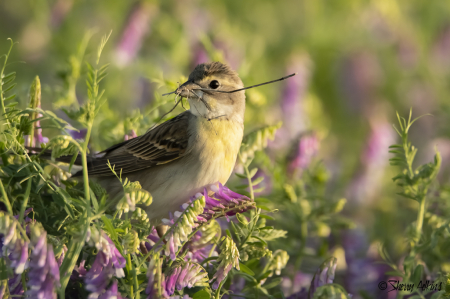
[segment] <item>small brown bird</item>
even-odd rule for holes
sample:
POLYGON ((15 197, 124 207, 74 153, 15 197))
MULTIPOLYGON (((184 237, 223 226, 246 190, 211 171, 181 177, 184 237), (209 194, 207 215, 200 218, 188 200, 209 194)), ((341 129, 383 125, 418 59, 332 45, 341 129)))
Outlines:
POLYGON ((117 173, 122 172, 122 177, 132 181, 139 181, 143 189, 149 191, 153 197, 153 203, 145 209, 151 220, 167 217, 169 212, 176 210, 192 196, 203 190, 204 186, 219 182, 225 184, 232 173, 243 136, 244 125, 245 95, 244 91, 226 93, 217 91, 230 91, 243 88, 243 84, 237 73, 227 65, 219 62, 199 64, 190 75, 187 81, 174 92, 179 96, 188 98, 190 109, 163 123, 143 135, 110 147, 88 162, 89 178, 95 178, 107 191, 113 197, 123 193, 122 185, 111 171, 107 163, 113 165, 117 173))

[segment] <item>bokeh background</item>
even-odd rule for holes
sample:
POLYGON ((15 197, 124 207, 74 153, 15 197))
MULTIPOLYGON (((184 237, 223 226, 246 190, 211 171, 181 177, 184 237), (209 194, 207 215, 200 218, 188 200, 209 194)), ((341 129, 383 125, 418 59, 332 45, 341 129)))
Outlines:
MULTIPOLYGON (((247 86, 274 79, 297 71, 298 75, 288 80, 247 91, 246 131, 282 121, 283 125, 266 152, 255 160, 266 178, 264 195, 278 211, 274 225, 289 230, 288 238, 276 245, 290 252, 291 260, 284 274, 283 287, 287 295, 308 284, 313 271, 326 256, 333 254, 338 258, 337 280, 351 293, 376 297, 376 287, 384 269, 372 262, 379 260, 375 244, 384 243, 394 260, 401 260, 406 244, 403 237, 408 224, 414 221, 418 203, 395 195, 398 190, 391 179, 397 170, 389 165, 388 146, 398 141, 392 126, 396 121, 396 111, 405 116, 412 107, 413 115, 432 114, 417 121, 411 132, 412 141, 419 149, 417 163, 431 161, 436 146, 444 158, 439 181, 442 186, 448 185, 450 170, 450 20, 450 7, 446 1, 392 0, 303 1, 233 0, 223 1, 179 0, 151 1, 5 0, 0 2, 0 52, 5 53, 9 47, 8 36, 18 43, 11 54, 9 69, 17 70, 17 92, 20 103, 25 107, 30 83, 37 74, 43 85, 42 104, 44 109, 54 110, 62 117, 61 108, 79 105, 86 99, 85 76, 86 68, 81 59, 92 60, 101 36, 113 30, 101 60, 110 63, 109 76, 102 82, 108 101, 99 113, 93 133, 92 150, 99 150, 120 141, 133 130, 143 134, 154 121, 173 106, 173 98, 163 98, 161 94, 171 91, 186 78, 196 64, 214 60, 226 62, 236 69, 247 86), (352 223, 337 231, 325 225, 317 230, 322 241, 308 240, 306 254, 296 256, 302 245, 297 216, 282 203, 287 181, 296 179, 296 175, 279 175, 278 162, 305 171, 311 167, 321 167, 315 178, 323 183, 323 200, 346 198, 347 203, 342 213, 352 223)), ((232 178, 229 186, 239 184, 238 178, 232 178)), ((171 115, 184 111, 179 106, 171 115)), ((47 135, 57 134, 48 129, 47 135)))

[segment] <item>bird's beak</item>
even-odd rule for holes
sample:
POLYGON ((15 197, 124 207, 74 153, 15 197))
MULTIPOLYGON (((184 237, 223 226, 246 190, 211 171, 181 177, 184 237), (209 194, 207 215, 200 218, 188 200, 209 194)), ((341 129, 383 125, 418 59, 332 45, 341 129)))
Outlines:
POLYGON ((191 81, 187 81, 178 88, 177 89, 175 92, 177 94, 181 96, 182 97, 188 98, 189 97, 193 97, 195 98, 199 91, 195 91, 195 89, 197 89, 201 88, 200 86, 191 81), (194 90, 193 92, 191 91, 194 90))

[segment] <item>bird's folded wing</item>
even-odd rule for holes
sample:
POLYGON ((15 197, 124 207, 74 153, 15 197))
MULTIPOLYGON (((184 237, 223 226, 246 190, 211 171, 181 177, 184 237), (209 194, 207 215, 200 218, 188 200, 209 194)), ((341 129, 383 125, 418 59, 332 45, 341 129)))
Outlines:
POLYGON ((94 175, 106 176, 113 175, 108 165, 108 161, 118 174, 120 171, 124 174, 144 169, 158 165, 168 163, 181 157, 185 154, 189 141, 188 130, 189 118, 193 116, 187 111, 172 119, 163 123, 145 134, 120 144, 111 147, 103 152, 105 156, 97 158, 88 164, 89 174, 94 175))

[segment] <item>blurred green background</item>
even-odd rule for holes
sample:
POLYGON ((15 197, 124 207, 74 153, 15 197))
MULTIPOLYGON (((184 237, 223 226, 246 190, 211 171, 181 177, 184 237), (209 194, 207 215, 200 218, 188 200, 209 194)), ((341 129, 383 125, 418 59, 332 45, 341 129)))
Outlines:
MULTIPOLYGON (((450 171, 450 127, 447 122, 450 115, 450 7, 446 1, 393 0, 301 1, 234 0, 222 1, 170 1, 2 0, 0 4, 0 53, 5 53, 9 47, 8 36, 18 43, 11 54, 9 69, 17 71, 17 93, 22 106, 26 105, 29 85, 37 74, 43 85, 42 104, 44 109, 54 110, 82 103, 86 97, 84 63, 79 68, 80 77, 76 87, 74 83, 80 58, 91 60, 95 57, 95 49, 102 35, 112 33, 101 60, 111 63, 108 77, 102 82, 108 102, 101 110, 93 134, 92 149, 100 150, 119 141, 133 129, 142 135, 173 103, 173 98, 162 98, 161 94, 171 91, 187 77, 196 64, 213 60, 225 61, 236 69, 247 86, 278 78, 294 72, 299 74, 288 80, 247 91, 246 131, 280 121, 284 123, 265 156, 256 161, 268 169, 287 154, 298 136, 313 134, 319 141, 318 153, 314 158, 325 166, 324 174, 328 180, 324 193, 325 197, 348 198, 344 214, 354 221, 356 229, 369 245, 384 241, 394 257, 399 258, 406 245, 402 237, 408 223, 414 220, 417 203, 394 195, 398 191, 391 180, 396 171, 389 164, 388 148, 397 138, 391 124, 396 122, 395 112, 405 115, 413 108, 413 116, 430 113, 414 126, 411 133, 413 142, 419 148, 418 162, 431 161, 436 146, 443 156, 443 165, 439 179, 442 185, 448 184, 450 171), (93 33, 90 43, 85 43, 87 32, 93 33)), ((345 236, 339 235, 330 241, 331 247, 342 248, 348 254, 345 236)), ((284 181, 276 179, 276 170, 272 179, 274 190, 282 190, 284 181)), ((341 258, 341 271, 349 271, 341 258)), ((183 111, 180 106, 171 116, 183 111)), ((279 217, 285 222, 296 220, 279 217)), ((46 135, 57 134, 49 130, 46 135)))

